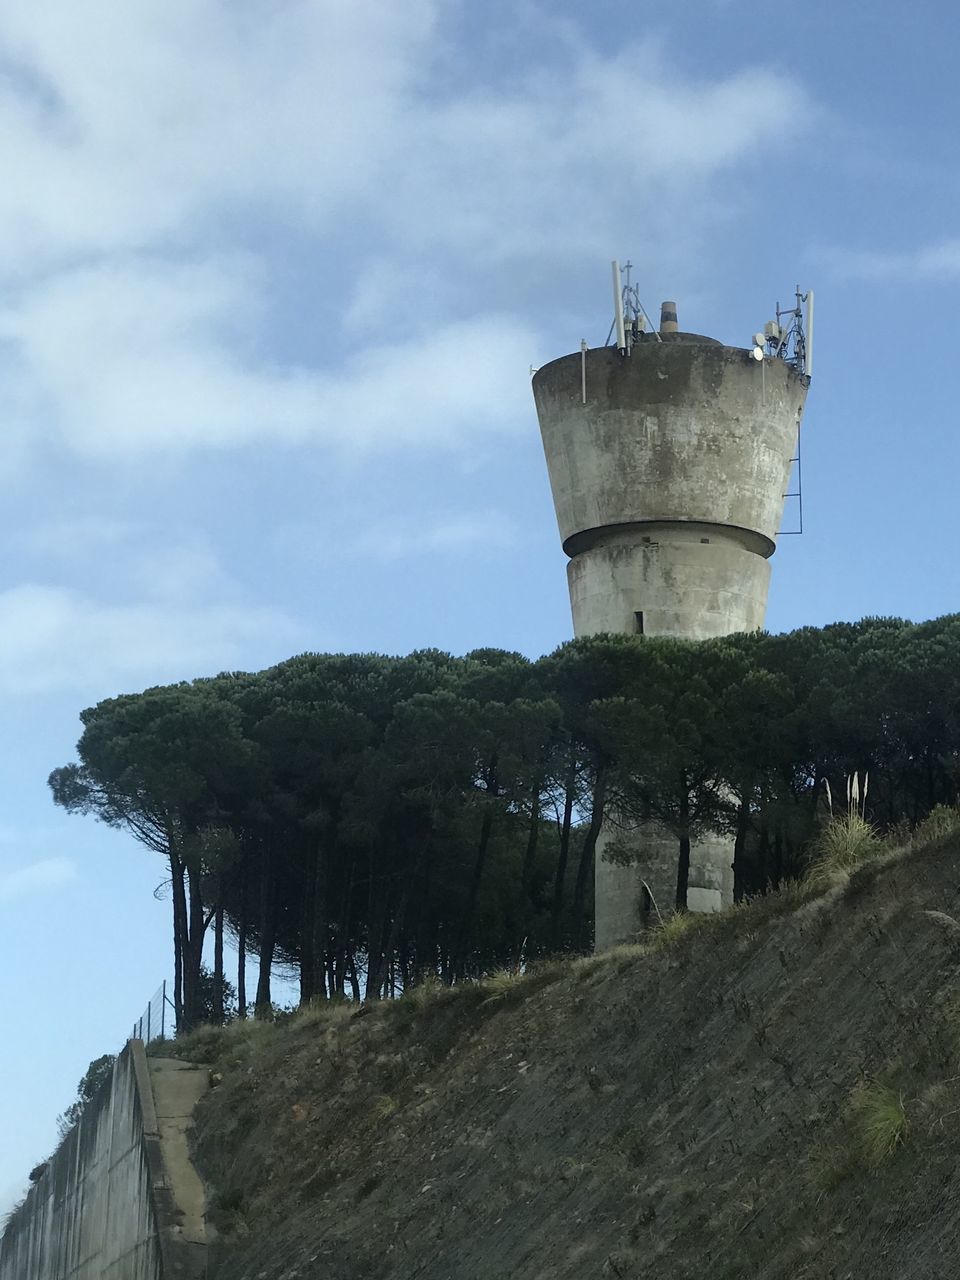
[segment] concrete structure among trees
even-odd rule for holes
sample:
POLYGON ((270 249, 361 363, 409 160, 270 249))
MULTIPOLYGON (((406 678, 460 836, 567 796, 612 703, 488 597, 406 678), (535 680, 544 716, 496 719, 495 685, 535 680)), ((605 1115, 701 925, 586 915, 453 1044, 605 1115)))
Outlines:
MULTIPOLYGON (((606 632, 703 639, 763 627, 770 574, 808 381, 806 358, 787 360, 783 332, 752 350, 726 346, 713 339, 677 330, 675 304, 664 304, 660 333, 642 332, 636 322, 627 345, 585 349, 542 366, 532 383, 563 548, 569 557, 568 582, 576 637, 606 632)), ((677 863, 677 838, 649 825, 625 834, 613 818, 606 821, 596 856, 596 943, 598 950, 631 939, 643 925, 648 884, 661 908, 673 906, 677 863), (634 865, 619 866, 604 858, 604 850, 626 835, 635 851, 634 865)), ((687 904, 692 910, 715 911, 733 899, 730 842, 716 837, 692 846, 687 904)))

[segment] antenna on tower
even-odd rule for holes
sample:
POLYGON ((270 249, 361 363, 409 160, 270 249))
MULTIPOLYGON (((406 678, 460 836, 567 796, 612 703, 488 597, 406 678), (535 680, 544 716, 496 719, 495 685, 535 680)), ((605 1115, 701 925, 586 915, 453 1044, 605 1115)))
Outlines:
POLYGON ((622 268, 618 260, 613 260, 611 264, 614 298, 614 319, 607 336, 606 345, 610 345, 611 337, 616 333, 617 347, 621 354, 629 355, 634 344, 648 328, 653 332, 658 342, 662 342, 662 337, 653 324, 641 301, 637 286, 631 283, 630 274, 633 265, 629 260, 622 268))
POLYGON ((613 260, 611 264, 615 314, 615 323, 618 349, 621 353, 625 353, 627 349, 624 318, 623 297, 621 287, 621 268, 618 260, 613 260))
POLYGON ((762 331, 754 334, 752 356, 759 360, 765 355, 781 359, 809 381, 812 375, 813 290, 802 293, 798 285, 795 291, 795 307, 782 309, 777 302, 776 319, 767 322, 762 331))

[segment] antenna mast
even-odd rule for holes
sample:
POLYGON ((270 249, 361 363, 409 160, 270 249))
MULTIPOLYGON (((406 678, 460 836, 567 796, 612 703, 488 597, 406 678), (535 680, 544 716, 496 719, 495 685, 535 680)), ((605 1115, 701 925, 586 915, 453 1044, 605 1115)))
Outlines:
POLYGON ((633 265, 629 260, 622 268, 618 259, 611 262, 614 299, 614 319, 607 336, 606 345, 610 345, 612 335, 616 333, 617 347, 622 355, 629 355, 634 344, 648 328, 653 332, 658 342, 662 342, 662 337, 651 321, 642 303, 637 286, 631 283, 630 274, 633 265))
POLYGON ((777 303, 776 320, 767 322, 762 331, 754 335, 754 357, 761 360, 765 355, 780 359, 792 366, 808 383, 812 376, 813 364, 812 339, 813 335, 814 295, 812 288, 803 294, 798 285, 795 291, 795 305, 791 308, 781 309, 777 303))
POLYGON ((623 295, 620 282, 621 268, 618 259, 611 262, 615 317, 614 321, 617 337, 617 348, 624 354, 627 350, 624 317, 623 295))

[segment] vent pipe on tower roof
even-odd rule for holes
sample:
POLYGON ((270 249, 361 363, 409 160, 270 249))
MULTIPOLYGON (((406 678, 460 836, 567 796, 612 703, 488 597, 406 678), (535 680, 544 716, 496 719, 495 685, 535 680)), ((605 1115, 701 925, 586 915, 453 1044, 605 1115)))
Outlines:
POLYGON ((661 313, 659 330, 661 334, 670 333, 676 333, 678 330, 677 305, 675 301, 664 301, 661 305, 661 313))

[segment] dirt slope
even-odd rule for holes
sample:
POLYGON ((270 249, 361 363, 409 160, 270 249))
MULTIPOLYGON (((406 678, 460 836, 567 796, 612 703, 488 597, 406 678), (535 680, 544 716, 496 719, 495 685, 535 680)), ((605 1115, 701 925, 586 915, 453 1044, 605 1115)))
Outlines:
POLYGON ((200 1106, 197 1157, 209 1184, 222 1234, 210 1280, 583 1280, 588 1277, 736 1280, 960 1277, 960 992, 960 926, 926 912, 960 917, 958 844, 941 842, 873 866, 818 901, 770 900, 715 921, 649 954, 632 950, 556 968, 517 983, 399 1002, 355 1015, 343 1009, 282 1025, 203 1034, 183 1051, 206 1056, 223 1078, 200 1106), (885 1098, 905 1115, 894 1154, 873 1160, 864 1141, 872 1104, 885 1098))

